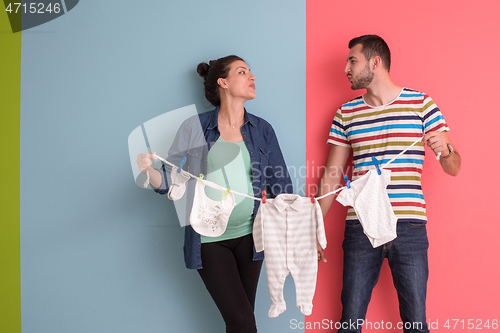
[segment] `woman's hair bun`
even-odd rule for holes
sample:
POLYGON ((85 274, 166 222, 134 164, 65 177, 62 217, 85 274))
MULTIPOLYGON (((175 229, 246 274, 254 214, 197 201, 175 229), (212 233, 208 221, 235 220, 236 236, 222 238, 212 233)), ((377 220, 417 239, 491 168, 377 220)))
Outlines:
POLYGON ((205 79, 208 73, 209 67, 210 67, 208 63, 203 62, 199 64, 198 63, 197 70, 198 74, 203 78, 205 79))
POLYGON ((220 101, 219 85, 216 81, 220 78, 227 78, 229 73, 230 67, 233 62, 238 60, 243 61, 240 57, 234 55, 230 55, 216 60, 211 60, 207 63, 203 62, 198 64, 197 69, 198 74, 204 79, 205 96, 210 103, 215 106, 220 106, 220 101))
POLYGON ((208 64, 203 62, 198 65, 197 70, 198 73, 201 77, 205 79, 211 66, 215 64, 218 61, 216 60, 210 60, 208 64))

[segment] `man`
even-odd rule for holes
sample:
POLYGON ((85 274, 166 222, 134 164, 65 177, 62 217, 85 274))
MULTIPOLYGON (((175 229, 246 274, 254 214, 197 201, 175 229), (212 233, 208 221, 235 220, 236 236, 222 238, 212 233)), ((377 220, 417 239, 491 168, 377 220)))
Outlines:
MULTIPOLYGON (((354 169, 353 180, 357 179, 373 168, 372 155, 383 165, 418 139, 424 137, 421 141, 387 167, 391 172, 391 181, 387 188, 390 203, 397 219, 397 238, 374 249, 352 207, 348 210, 343 245, 344 252, 343 285, 341 299, 343 307, 340 332, 360 332, 373 289, 377 282, 384 258, 388 259, 398 296, 401 316, 405 332, 429 332, 426 322, 425 305, 428 270, 425 203, 420 181, 424 157, 424 142, 438 156, 442 168, 446 173, 454 176, 459 173, 461 161, 447 134, 449 129, 439 109, 429 96, 414 90, 395 85, 390 79, 390 51, 384 40, 377 35, 366 35, 352 39, 349 44, 350 49, 345 70, 353 90, 366 89, 366 93, 342 105, 334 117, 328 141, 332 145, 324 174, 321 180, 318 197, 339 187, 344 167, 352 149, 354 169)), ((319 200, 325 217, 335 197, 331 195, 319 200)), ((318 246, 318 258, 326 261, 322 250, 318 246)))

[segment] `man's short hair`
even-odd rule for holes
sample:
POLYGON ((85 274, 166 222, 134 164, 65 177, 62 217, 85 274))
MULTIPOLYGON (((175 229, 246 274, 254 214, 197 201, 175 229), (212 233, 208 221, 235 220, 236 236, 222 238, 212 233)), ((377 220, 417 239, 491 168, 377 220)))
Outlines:
POLYGON ((390 72, 391 57, 389 48, 386 42, 380 37, 376 35, 364 35, 352 39, 349 43, 349 50, 358 44, 362 44, 362 52, 365 56, 365 58, 369 61, 372 57, 377 56, 381 58, 385 68, 390 72))

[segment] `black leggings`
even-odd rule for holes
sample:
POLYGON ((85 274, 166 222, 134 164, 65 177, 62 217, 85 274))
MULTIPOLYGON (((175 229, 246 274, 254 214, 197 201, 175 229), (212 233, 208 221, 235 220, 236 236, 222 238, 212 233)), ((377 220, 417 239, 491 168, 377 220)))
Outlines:
POLYGON ((257 285, 262 264, 261 260, 253 261, 253 238, 251 234, 239 238, 210 243, 201 243, 201 255, 203 268, 198 271, 206 287, 217 306, 226 324, 226 332, 249 333, 257 332, 254 314, 254 308, 257 285))

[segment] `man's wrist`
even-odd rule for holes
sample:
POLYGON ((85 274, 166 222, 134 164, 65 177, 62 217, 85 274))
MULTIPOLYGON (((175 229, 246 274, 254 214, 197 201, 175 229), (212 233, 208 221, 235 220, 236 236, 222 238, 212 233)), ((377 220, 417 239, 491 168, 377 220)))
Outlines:
POLYGON ((444 158, 448 158, 452 156, 452 154, 453 156, 455 152, 453 148, 450 143, 447 143, 447 147, 449 151, 448 155, 444 156, 441 157, 444 158))

